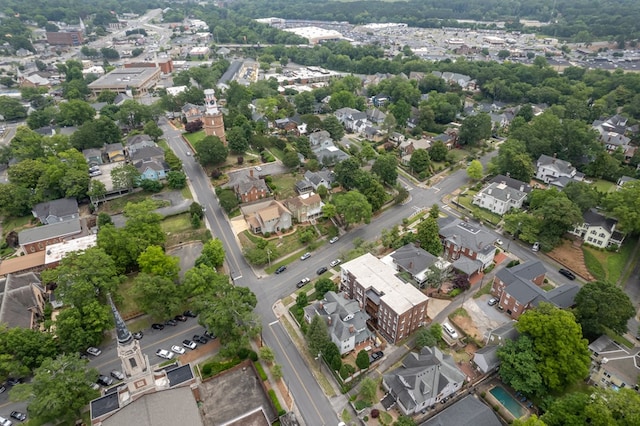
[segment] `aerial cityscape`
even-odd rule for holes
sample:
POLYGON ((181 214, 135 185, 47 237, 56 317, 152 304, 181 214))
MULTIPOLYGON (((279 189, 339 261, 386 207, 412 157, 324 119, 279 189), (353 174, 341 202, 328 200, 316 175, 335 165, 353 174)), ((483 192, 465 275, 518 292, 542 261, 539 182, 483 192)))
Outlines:
POLYGON ((0 15, 0 425, 110 425, 357 426, 640 425, 640 261, 640 5, 630 0, 532 0, 526 4, 500 0, 321 1, 297 0, 161 1, 5 0, 0 15))

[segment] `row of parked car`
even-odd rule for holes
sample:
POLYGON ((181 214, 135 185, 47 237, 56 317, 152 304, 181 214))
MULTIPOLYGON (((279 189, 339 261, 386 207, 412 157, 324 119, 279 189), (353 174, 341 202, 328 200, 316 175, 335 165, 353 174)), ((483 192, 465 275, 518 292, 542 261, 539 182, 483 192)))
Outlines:
MULTIPOLYGON (((13 386, 17 384, 23 383, 22 379, 18 378, 8 378, 6 382, 0 385, 0 393, 5 392, 8 386, 13 386)), ((10 418, 20 421, 24 421, 27 419, 27 415, 25 413, 18 411, 12 411, 10 414, 10 418)), ((10 426, 14 423, 12 421, 0 415, 0 426, 10 426)))
POLYGON ((202 335, 197 334, 193 336, 192 340, 186 339, 182 341, 182 345, 172 345, 170 350, 163 349, 159 349, 156 351, 156 355, 161 358, 169 360, 174 358, 176 354, 177 355, 181 355, 185 353, 186 349, 195 350, 198 344, 205 344, 209 342, 209 340, 214 340, 217 336, 206 329, 202 335))

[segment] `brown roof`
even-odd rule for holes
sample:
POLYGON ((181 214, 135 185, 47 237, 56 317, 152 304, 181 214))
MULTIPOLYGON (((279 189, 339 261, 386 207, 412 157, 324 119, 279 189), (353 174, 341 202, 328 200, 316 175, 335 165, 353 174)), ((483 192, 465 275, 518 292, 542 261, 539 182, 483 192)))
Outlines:
POLYGON ((41 251, 35 253, 17 257, 0 262, 0 276, 4 276, 11 273, 17 273, 40 266, 44 266, 45 263, 46 251, 41 251))
POLYGON ((263 221, 264 222, 265 222, 276 219, 280 217, 280 209, 278 205, 274 204, 258 212, 263 221))

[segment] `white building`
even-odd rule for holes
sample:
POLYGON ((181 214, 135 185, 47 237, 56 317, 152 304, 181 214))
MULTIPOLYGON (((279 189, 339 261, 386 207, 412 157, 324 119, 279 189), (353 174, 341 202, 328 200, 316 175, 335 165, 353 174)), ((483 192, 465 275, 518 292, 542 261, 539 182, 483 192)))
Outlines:
POLYGON ((473 197, 473 204, 477 205, 501 216, 513 208, 517 209, 521 208, 523 203, 526 198, 527 194, 523 191, 510 187, 505 183, 494 183, 489 184, 473 197))
POLYGON ((570 233, 579 237, 587 244, 600 248, 606 248, 610 246, 620 246, 624 239, 625 235, 616 230, 617 219, 612 218, 608 218, 598 212, 593 208, 583 214, 584 222, 573 229, 570 233))

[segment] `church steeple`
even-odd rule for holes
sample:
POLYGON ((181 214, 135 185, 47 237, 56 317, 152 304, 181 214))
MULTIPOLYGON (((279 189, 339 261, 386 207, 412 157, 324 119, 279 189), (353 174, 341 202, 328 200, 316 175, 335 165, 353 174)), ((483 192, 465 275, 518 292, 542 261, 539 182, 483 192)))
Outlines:
POLYGON ((120 344, 125 344, 131 341, 133 337, 126 325, 119 312, 115 306, 112 299, 110 294, 108 294, 107 297, 109 303, 114 317, 118 343, 120 344))

